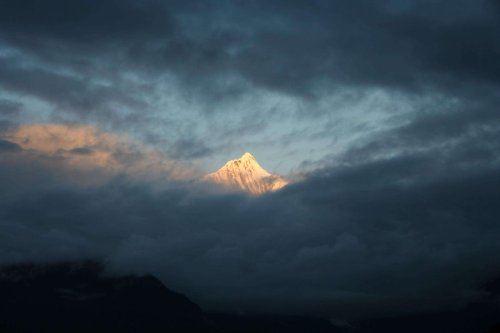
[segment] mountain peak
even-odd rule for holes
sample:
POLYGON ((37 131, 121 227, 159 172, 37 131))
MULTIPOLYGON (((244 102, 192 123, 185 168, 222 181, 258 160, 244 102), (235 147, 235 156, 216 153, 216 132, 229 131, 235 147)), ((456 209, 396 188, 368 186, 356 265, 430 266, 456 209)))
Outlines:
POLYGON ((227 188, 239 190, 255 194, 260 194, 271 191, 275 191, 287 185, 289 183, 280 176, 272 174, 260 166, 255 157, 251 153, 247 152, 238 159, 229 161, 222 167, 218 170, 203 177, 203 179, 222 185, 227 188))
POLYGON ((251 159, 256 160, 254 156, 249 152, 245 152, 240 158, 240 160, 251 159))

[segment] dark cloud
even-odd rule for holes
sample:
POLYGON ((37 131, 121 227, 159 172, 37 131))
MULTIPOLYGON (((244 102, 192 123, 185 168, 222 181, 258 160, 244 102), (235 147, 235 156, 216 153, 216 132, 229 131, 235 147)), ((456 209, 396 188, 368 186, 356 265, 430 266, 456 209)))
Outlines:
POLYGON ((20 151, 22 150, 20 146, 14 143, 7 140, 0 139, 0 152, 15 152, 20 151))
POLYGON ((92 2, 78 1, 72 4, 62 1, 55 0, 42 3, 34 0, 10 1, 6 0, 1 2, 2 8, 2 14, 1 25, 4 37, 23 42, 35 42, 37 38, 43 38, 48 41, 63 42, 70 45, 83 44, 95 44, 120 42, 124 39, 135 39, 147 36, 155 36, 169 34, 173 29, 171 20, 166 10, 166 6, 158 1, 143 1, 139 3, 134 1, 116 1, 92 2))
POLYGON ((461 1, 451 8, 445 3, 437 1, 395 3, 391 1, 373 2, 361 0, 352 2, 341 1, 331 2, 274 1, 239 4, 225 2, 185 5, 175 2, 144 1, 140 3, 129 1, 107 1, 97 4, 79 1, 70 5, 62 1, 49 1, 42 4, 36 1, 4 1, 0 20, 3 41, 28 55, 53 60, 57 65, 66 64, 77 70, 97 73, 101 70, 119 73, 125 65, 128 70, 146 71, 148 75, 173 72, 193 87, 201 83, 208 92, 216 94, 215 85, 226 98, 236 87, 220 86, 221 77, 238 74, 256 86, 304 96, 316 96, 324 85, 332 87, 342 83, 357 86, 380 86, 398 89, 424 90, 437 88, 453 91, 472 82, 498 85, 500 49, 497 42, 500 31, 498 16, 492 1, 461 1))
POLYGON ((89 113, 101 111, 113 103, 118 103, 125 106, 144 107, 144 104, 133 97, 129 97, 116 86, 111 88, 99 84, 89 78, 80 78, 70 75, 60 74, 47 70, 36 68, 25 68, 14 61, 9 59, 0 59, 0 86, 6 89, 25 95, 36 97, 49 102, 69 113, 72 111, 89 113))
POLYGON ((78 155, 89 155, 93 153, 94 152, 91 148, 85 147, 78 147, 80 148, 75 148, 70 150, 70 153, 78 155))
MULTIPOLYGON (((161 191, 137 180, 111 176, 97 185, 85 186, 50 180, 60 176, 52 173, 53 166, 33 162, 40 156, 1 162, 0 183, 4 188, 26 173, 32 178, 29 182, 21 182, 0 197, 1 244, 0 261, 5 262, 28 260, 41 261, 87 257, 103 258, 115 269, 155 273, 168 285, 189 295, 210 309, 312 313, 345 318, 394 313, 403 306, 406 313, 462 306, 484 295, 479 286, 499 274, 500 250, 497 239, 500 212, 495 198, 500 182, 498 146, 484 146, 482 158, 472 158, 463 144, 436 151, 405 151, 389 157, 363 160, 341 166, 329 167, 309 175, 303 181, 289 186, 279 192, 258 197, 210 192, 195 184, 177 184, 161 191)), ((484 131, 482 136, 485 140, 490 133, 484 131)))

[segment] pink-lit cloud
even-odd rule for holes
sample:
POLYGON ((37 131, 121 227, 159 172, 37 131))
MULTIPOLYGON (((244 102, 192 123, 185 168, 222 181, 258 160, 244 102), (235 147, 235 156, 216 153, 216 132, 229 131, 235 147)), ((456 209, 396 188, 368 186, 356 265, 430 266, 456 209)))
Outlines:
POLYGON ((2 133, 0 138, 17 146, 22 150, 17 154, 8 154, 1 158, 14 163, 31 158, 32 163, 43 165, 50 164, 50 168, 58 170, 64 176, 78 180, 86 179, 85 183, 89 181, 88 177, 83 177, 91 172, 94 179, 90 181, 94 183, 103 179, 102 177, 112 177, 118 175, 125 175, 132 178, 138 178, 149 180, 176 181, 192 179, 194 175, 194 170, 166 156, 162 152, 135 141, 127 136, 104 132, 92 126, 88 126, 57 124, 28 124, 2 133))

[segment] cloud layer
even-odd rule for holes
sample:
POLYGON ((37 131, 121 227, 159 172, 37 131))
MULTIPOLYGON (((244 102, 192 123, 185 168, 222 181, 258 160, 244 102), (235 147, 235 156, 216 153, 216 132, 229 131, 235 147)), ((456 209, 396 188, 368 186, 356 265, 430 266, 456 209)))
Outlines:
MULTIPOLYGON (((165 177, 160 187, 116 170, 98 183, 82 184, 64 180, 52 164, 41 163, 38 155, 27 155, 28 147, 3 140, 1 188, 11 188, 0 197, 1 244, 0 261, 4 263, 29 260, 42 261, 93 257, 104 258, 113 269, 155 273, 168 285, 188 294, 207 308, 246 311, 278 311, 321 314, 336 317, 366 316, 375 313, 390 314, 404 304, 404 311, 425 311, 459 306, 485 296, 480 285, 499 275, 500 251, 497 238, 499 211, 495 195, 500 185, 498 149, 469 160, 469 164, 455 163, 454 158, 463 154, 463 146, 447 148, 445 158, 436 158, 434 150, 359 161, 347 155, 343 164, 329 167, 308 175, 303 181, 258 198, 232 194, 217 193, 192 183, 175 183, 165 177)), ((87 140, 88 129, 76 128, 74 136, 68 134, 69 127, 62 127, 69 138, 76 137, 79 144, 87 140)), ((65 172, 82 177, 78 169, 65 165, 65 172)), ((24 127, 15 135, 25 138, 28 130, 24 127)), ((64 151, 73 151, 73 144, 68 140, 64 151)), ((102 146, 109 143, 105 140, 92 146, 102 146)))

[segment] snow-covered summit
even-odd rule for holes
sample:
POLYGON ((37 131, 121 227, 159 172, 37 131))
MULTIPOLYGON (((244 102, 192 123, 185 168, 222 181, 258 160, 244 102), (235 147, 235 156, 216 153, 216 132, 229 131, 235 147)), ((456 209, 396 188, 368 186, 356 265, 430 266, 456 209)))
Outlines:
POLYGON ((209 174, 204 177, 204 180, 208 180, 222 185, 228 188, 242 190, 254 194, 261 194, 270 191, 275 191, 287 185, 288 183, 285 179, 277 175, 272 174, 262 168, 255 158, 251 153, 247 152, 238 159, 228 161, 225 165, 215 172, 209 174))

